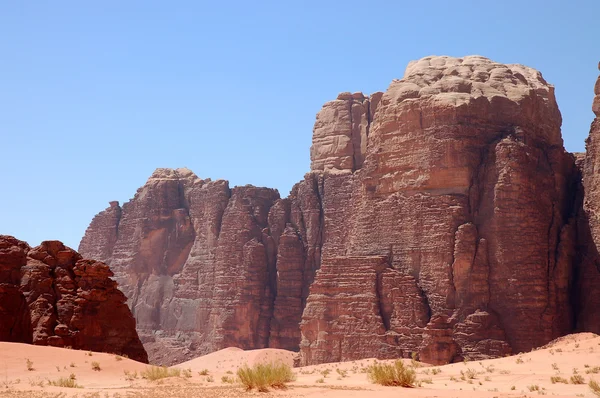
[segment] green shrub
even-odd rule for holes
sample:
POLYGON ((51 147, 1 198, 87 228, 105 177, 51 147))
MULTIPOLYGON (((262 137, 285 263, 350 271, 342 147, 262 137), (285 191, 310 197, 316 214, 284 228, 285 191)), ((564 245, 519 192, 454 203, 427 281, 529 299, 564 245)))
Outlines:
POLYGON ((234 379, 232 377, 228 376, 222 376, 221 380, 223 383, 227 383, 232 384, 234 383, 234 379))
POLYGON ((274 388, 284 388, 286 383, 290 382, 295 380, 295 376, 288 365, 280 363, 270 363, 266 364, 257 364, 250 368, 249 366, 245 365, 237 371, 237 375, 240 381, 248 391, 254 389, 260 392, 264 392, 268 391, 269 387, 274 388))
POLYGON ((397 360, 394 364, 381 364, 377 363, 370 366, 367 370, 369 380, 374 383, 386 386, 414 387, 416 380, 416 374, 413 368, 406 366, 401 360, 397 360))
POLYGON ((162 366, 152 366, 141 372, 142 378, 153 381, 169 377, 179 377, 181 373, 181 370, 177 368, 169 368, 162 366))

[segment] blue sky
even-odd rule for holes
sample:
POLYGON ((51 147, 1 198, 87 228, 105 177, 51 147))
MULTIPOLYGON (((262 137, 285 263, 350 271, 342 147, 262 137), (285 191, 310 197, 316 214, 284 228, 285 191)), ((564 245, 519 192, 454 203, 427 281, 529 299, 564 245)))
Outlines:
POLYGON ((555 87, 562 114, 565 146, 570 151, 582 151, 592 118, 591 105, 600 52, 600 1, 529 0, 493 2, 471 1, 244 1, 106 1, 72 1, 0 2, 0 180, 0 233, 13 235, 34 245, 45 239, 59 239, 76 248, 90 220, 112 200, 128 201, 156 167, 189 167, 201 178, 228 179, 232 185, 251 184, 278 188, 283 197, 308 170, 312 127, 317 110, 341 91, 383 92, 393 78, 401 78, 408 61, 430 55, 483 55, 499 62, 524 64, 540 70, 555 87))

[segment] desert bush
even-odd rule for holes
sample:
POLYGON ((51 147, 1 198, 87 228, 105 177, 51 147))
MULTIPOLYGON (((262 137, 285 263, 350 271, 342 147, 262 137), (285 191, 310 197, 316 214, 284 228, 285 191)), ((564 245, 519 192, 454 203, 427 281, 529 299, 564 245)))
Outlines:
POLYGON ((29 359, 27 357, 26 362, 27 370, 30 371, 31 371, 35 370, 33 366, 33 362, 29 359))
POLYGON ((530 392, 536 391, 540 391, 540 389, 539 385, 531 385, 526 388, 528 388, 530 392))
POLYGON ((132 373, 128 370, 124 370, 125 379, 128 381, 133 381, 133 380, 138 378, 138 375, 136 370, 134 373, 132 373))
POLYGON ((208 376, 209 374, 209 373, 208 369, 204 369, 200 371, 199 374, 199 375, 204 376, 208 376))
POLYGON ((553 376, 549 379, 551 379, 552 384, 561 383, 568 384, 568 380, 562 377, 558 376, 553 376))
MULTIPOLYGON (((468 368, 466 372, 464 373, 468 379, 475 379, 477 378, 477 374, 476 370, 472 369, 473 368, 468 368)), ((461 373, 462 375, 462 370, 461 373)))
POLYGON ((401 360, 397 360, 394 364, 381 364, 377 363, 370 366, 367 370, 369 380, 374 383, 386 386, 414 387, 416 380, 416 374, 414 369, 406 366, 401 360))
POLYGON ((341 370, 336 368, 336 372, 340 375, 341 378, 343 378, 347 377, 347 370, 341 370))
POLYGON ((91 363, 92 369, 95 371, 100 371, 101 369, 99 362, 94 361, 94 362, 91 363))
POLYGON ((152 366, 147 368, 143 371, 141 373, 142 378, 153 381, 169 377, 179 377, 181 373, 181 370, 177 368, 168 368, 164 366, 152 366))
POLYGON ((600 397, 600 384, 594 380, 590 380, 588 384, 589 387, 596 396, 600 397))
POLYGON ((595 374, 600 373, 600 367, 596 366, 593 366, 595 367, 586 370, 585 373, 588 374, 595 374))
POLYGON ((431 371, 433 375, 436 375, 442 372, 442 370, 438 368, 433 368, 431 371))
POLYGON ((570 379, 572 384, 585 384, 585 380, 584 379, 581 375, 577 374, 576 374, 570 377, 570 379))
POLYGON ((234 383, 234 379, 232 377, 228 376, 222 376, 221 380, 223 383, 227 383, 232 384, 234 383))
MULTIPOLYGON (((82 388, 82 386, 78 385, 76 381, 75 377, 61 377, 61 378, 54 380, 48 380, 48 384, 54 386, 70 388, 82 388)), ((70 376, 74 376, 73 374, 70 376)))
POLYGON ((294 381, 295 377, 289 365, 281 363, 269 363, 267 364, 257 364, 252 367, 245 365, 237 371, 238 378, 248 391, 254 389, 258 390, 260 392, 264 392, 268 391, 269 387, 274 388, 284 388, 286 383, 294 381))
POLYGON ((414 351, 411 355, 411 366, 415 369, 420 367, 421 365, 418 361, 418 354, 415 352, 414 351))

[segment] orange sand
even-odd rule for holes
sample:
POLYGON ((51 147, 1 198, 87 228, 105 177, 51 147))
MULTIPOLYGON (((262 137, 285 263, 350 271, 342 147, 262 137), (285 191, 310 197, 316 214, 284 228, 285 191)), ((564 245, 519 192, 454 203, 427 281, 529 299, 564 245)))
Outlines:
POLYGON ((296 354, 285 350, 269 349, 245 351, 235 348, 229 348, 174 366, 185 371, 179 376, 152 382, 142 378, 141 373, 147 365, 113 355, 72 350, 12 343, 0 343, 0 397, 50 397, 115 398, 146 397, 150 398, 175 397, 323 397, 335 398, 350 397, 380 398, 403 397, 517 397, 545 395, 596 397, 586 384, 592 378, 600 382, 600 337, 588 332, 564 337, 542 349, 505 358, 432 367, 424 364, 417 369, 418 379, 422 381, 421 387, 409 389, 373 385, 367 379, 366 368, 374 359, 318 365, 293 369, 298 378, 285 390, 266 393, 246 392, 238 385, 222 381, 223 377, 234 379, 236 370, 245 364, 279 361, 291 365, 296 354), (68 376, 75 374, 76 382, 84 388, 70 388, 50 386, 47 381, 68 376), (569 380, 575 371, 585 379, 584 385, 552 383, 550 378, 557 375, 569 380), (475 378, 461 380, 461 371, 466 374, 470 369, 475 378), (99 362, 101 371, 92 370, 92 362, 99 362), (28 370, 26 358, 32 362, 33 370, 28 370), (204 369, 208 370, 208 377, 198 374, 204 369), (442 371, 433 376, 433 368, 442 371))

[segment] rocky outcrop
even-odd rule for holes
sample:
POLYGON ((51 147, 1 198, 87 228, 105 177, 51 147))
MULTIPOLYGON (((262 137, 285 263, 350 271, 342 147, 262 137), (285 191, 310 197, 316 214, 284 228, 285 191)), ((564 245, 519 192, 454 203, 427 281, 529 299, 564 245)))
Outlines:
POLYGON ((138 361, 148 362, 147 355, 135 330, 135 322, 129 309, 125 304, 126 298, 116 287, 116 282, 110 279, 113 274, 105 263, 82 259, 81 255, 57 241, 46 241, 32 249, 26 243, 9 236, 0 235, 0 341, 21 342, 121 354, 138 361))
POLYGON ((226 181, 202 180, 186 169, 158 169, 132 199, 121 208, 114 204, 93 219, 79 250, 109 263, 129 300, 141 336, 153 361, 168 363, 230 346, 248 349, 270 347, 300 350, 302 364, 373 357, 388 358, 418 354, 421 360, 435 363, 484 358, 529 350, 577 328, 589 331, 598 326, 593 295, 573 301, 583 272, 598 273, 596 268, 579 266, 578 242, 583 230, 577 203, 582 202, 581 175, 573 156, 564 150, 560 130, 561 118, 552 88, 536 70, 519 65, 503 65, 478 56, 460 58, 430 57, 409 64, 403 79, 393 81, 386 92, 370 95, 343 93, 317 114, 311 150, 311 170, 284 200, 274 190, 249 186, 230 189, 226 181))
POLYGON ((115 272, 115 277, 126 293, 140 334, 154 362, 170 363, 229 346, 248 348, 273 347, 292 349, 298 346, 300 333, 298 327, 302 309, 304 250, 298 231, 289 225, 291 209, 289 200, 281 200, 276 190, 247 186, 230 189, 226 181, 201 180, 187 169, 158 169, 130 202, 121 207, 112 205, 93 220, 79 249, 91 255, 102 255, 108 251, 111 255, 103 257, 115 272), (112 248, 103 237, 104 231, 118 231, 118 239, 112 248))
POLYGON ((336 100, 327 103, 317 115, 313 133, 313 144, 311 148, 311 170, 348 170, 353 171, 362 167, 366 155, 369 130, 375 111, 383 93, 379 92, 369 97, 365 97, 362 93, 341 93, 336 100))
MULTIPOLYGON (((419 352, 422 360, 438 363, 456 360, 463 356, 476 357, 528 350, 572 329, 569 299, 569 274, 572 268, 574 223, 571 219, 573 200, 571 185, 576 172, 573 159, 563 148, 560 132, 561 119, 551 86, 534 70, 518 65, 501 65, 480 57, 432 57, 410 64, 403 79, 394 81, 381 98, 369 127, 367 151, 362 167, 351 174, 341 167, 327 175, 324 202, 332 201, 348 213, 328 221, 328 209, 325 204, 324 232, 340 229, 345 232, 323 242, 323 256, 352 256, 387 256, 389 270, 414 278, 413 302, 423 298, 427 316, 422 330, 412 327, 416 337, 398 339, 397 347, 404 353, 419 352)), ((387 329, 382 319, 379 348, 368 347, 375 339, 357 339, 352 348, 341 349, 341 358, 349 358, 362 351, 378 352, 380 357, 388 350, 384 340, 402 333, 403 328, 395 328, 393 316, 387 329)), ((313 337, 311 323, 303 321, 301 328, 303 337, 302 354, 308 364, 313 363, 314 346, 319 346, 319 337, 313 337)), ((330 341, 340 336, 333 322, 321 324, 318 330, 330 341)), ((329 307, 329 302, 310 296, 308 305, 329 307)), ((327 262, 323 260, 314 285, 318 287, 320 275, 326 275, 327 262)))

